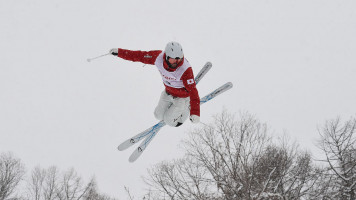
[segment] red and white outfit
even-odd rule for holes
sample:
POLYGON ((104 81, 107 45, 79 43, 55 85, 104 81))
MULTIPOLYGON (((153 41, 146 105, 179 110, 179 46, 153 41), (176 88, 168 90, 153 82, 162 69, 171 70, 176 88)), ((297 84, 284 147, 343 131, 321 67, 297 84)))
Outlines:
POLYGON ((166 90, 162 92, 161 97, 155 111, 155 117, 159 120, 164 120, 169 126, 176 126, 183 123, 187 119, 189 114, 192 115, 200 116, 200 100, 194 79, 194 75, 190 64, 185 58, 175 69, 169 68, 165 60, 165 53, 159 50, 149 51, 134 51, 118 48, 118 57, 127 60, 148 64, 155 65, 160 73, 166 90))

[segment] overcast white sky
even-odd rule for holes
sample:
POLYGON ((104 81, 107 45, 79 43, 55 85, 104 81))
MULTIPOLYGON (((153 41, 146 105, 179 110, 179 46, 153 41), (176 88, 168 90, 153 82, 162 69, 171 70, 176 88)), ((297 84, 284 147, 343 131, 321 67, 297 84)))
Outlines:
POLYGON ((118 47, 137 50, 149 50, 164 49, 166 43, 173 40, 180 42, 196 74, 207 60, 213 62, 213 68, 199 84, 198 89, 201 97, 228 81, 234 82, 234 88, 201 107, 201 121, 207 123, 212 120, 212 116, 226 108, 231 112, 248 111, 264 122, 268 123, 277 134, 281 134, 284 130, 304 148, 318 154, 314 144, 318 136, 317 125, 337 116, 347 119, 356 113, 356 0, 255 0, 202 1, 186 0, 141 0, 79 0, 75 1, 55 0, 0 0, 0 152, 11 151, 25 163, 28 171, 37 165, 44 167, 55 165, 63 170, 73 167, 86 179, 95 174, 101 191, 126 200, 123 185, 129 187, 136 196, 143 194, 144 185, 141 180, 147 169, 160 161, 177 158, 183 154, 177 145, 194 126, 189 122, 178 128, 164 127, 139 159, 134 164, 127 162, 133 148, 121 153, 115 149, 124 140, 156 123, 153 112, 163 87, 159 73, 155 67, 126 61, 110 56, 88 63, 85 59, 107 53, 112 47, 118 47))

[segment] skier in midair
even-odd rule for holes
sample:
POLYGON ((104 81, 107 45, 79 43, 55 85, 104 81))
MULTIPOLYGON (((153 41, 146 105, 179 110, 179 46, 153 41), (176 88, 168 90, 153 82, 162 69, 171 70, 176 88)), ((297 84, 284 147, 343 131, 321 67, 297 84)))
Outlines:
POLYGON ((176 42, 169 42, 166 46, 164 51, 160 50, 144 51, 135 51, 118 48, 111 49, 110 53, 123 59, 146 64, 156 65, 161 75, 165 88, 165 89, 161 94, 159 102, 154 112, 154 116, 159 120, 164 120, 169 125, 175 127, 181 126, 190 114, 190 120, 194 123, 200 123, 200 100, 193 74, 192 68, 188 61, 184 56, 182 46, 176 42))

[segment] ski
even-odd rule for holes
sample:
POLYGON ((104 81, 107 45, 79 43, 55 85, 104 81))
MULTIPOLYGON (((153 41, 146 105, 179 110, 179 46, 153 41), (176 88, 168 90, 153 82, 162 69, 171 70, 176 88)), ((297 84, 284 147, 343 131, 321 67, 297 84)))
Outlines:
POLYGON ((122 151, 130 147, 144 138, 150 134, 150 133, 158 131, 161 128, 165 125, 165 122, 163 120, 161 121, 148 129, 147 129, 144 131, 125 141, 118 146, 118 150, 122 151))
POLYGON ((233 85, 231 82, 228 82, 226 83, 209 94, 200 99, 200 103, 201 105, 209 101, 217 96, 230 89, 234 86, 233 85))
MULTIPOLYGON (((128 139, 122 143, 118 146, 118 150, 122 151, 128 148, 141 140, 147 136, 151 133, 156 132, 158 132, 160 128, 162 128, 165 124, 165 122, 164 121, 160 121, 160 122, 142 132, 128 139)), ((198 84, 200 81, 207 73, 211 68, 212 67, 212 63, 211 62, 207 62, 196 76, 195 79, 196 84, 198 84)))
POLYGON ((143 152, 154 137, 162 127, 166 125, 167 124, 163 121, 160 121, 157 125, 161 124, 158 127, 158 128, 149 133, 145 140, 141 143, 137 149, 131 154, 129 158, 129 162, 133 162, 138 159, 143 152))
MULTIPOLYGON (((129 158, 129 162, 133 162, 138 159, 138 158, 143 152, 146 148, 148 144, 152 141, 153 138, 157 133, 165 124, 166 123, 162 121, 155 125, 156 126, 158 127, 149 132, 146 138, 140 145, 131 155, 129 158)), ((234 85, 230 82, 228 82, 226 83, 212 92, 200 99, 200 103, 201 105, 211 100, 217 96, 232 88, 233 86, 234 85)))
POLYGON ((200 81, 207 73, 211 68, 212 67, 212 63, 211 62, 207 62, 196 76, 195 79, 196 84, 198 84, 200 81))

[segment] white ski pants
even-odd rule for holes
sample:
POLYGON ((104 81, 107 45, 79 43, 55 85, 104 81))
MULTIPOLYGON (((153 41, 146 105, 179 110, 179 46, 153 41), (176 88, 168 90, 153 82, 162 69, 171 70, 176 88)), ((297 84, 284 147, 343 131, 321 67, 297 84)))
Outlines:
POLYGON ((164 120, 167 125, 175 127, 179 126, 184 123, 184 121, 188 118, 190 111, 190 99, 189 97, 185 98, 174 97, 171 95, 167 94, 165 90, 161 93, 161 94, 159 102, 154 112, 156 119, 160 120, 164 120))

